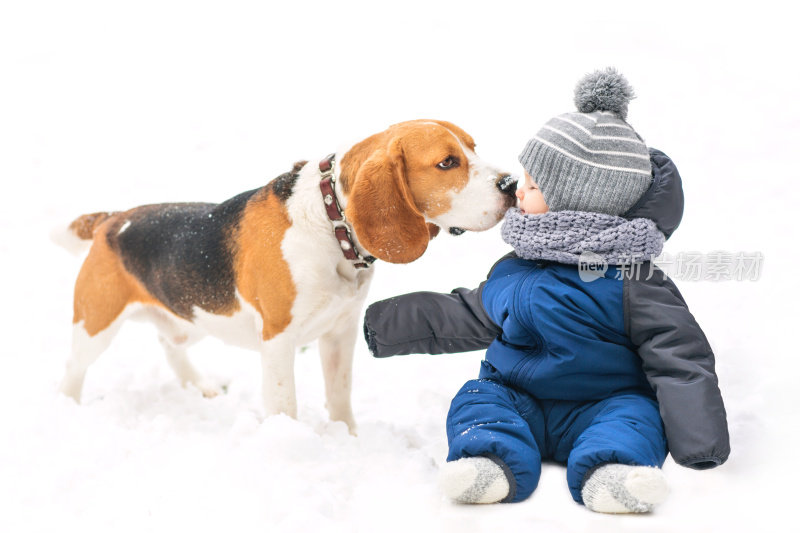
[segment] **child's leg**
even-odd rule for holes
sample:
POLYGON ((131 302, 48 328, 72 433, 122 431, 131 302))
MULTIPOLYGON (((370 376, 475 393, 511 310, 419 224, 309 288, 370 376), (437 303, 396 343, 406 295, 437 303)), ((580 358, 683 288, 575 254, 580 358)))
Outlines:
POLYGON ((604 512, 637 512, 648 511, 666 495, 666 484, 659 470, 667 455, 667 445, 662 423, 656 402, 646 397, 637 395, 624 395, 601 401, 587 409, 576 419, 571 434, 585 426, 575 440, 567 461, 567 479, 574 500, 584 503, 593 510, 604 512), (608 469, 602 466, 611 463, 608 469), (651 468, 642 469, 634 466, 651 468))
POLYGON ((447 459, 448 463, 442 470, 441 482, 444 490, 451 498, 465 503, 516 502, 526 499, 537 486, 541 470, 541 456, 534 435, 543 436, 544 426, 541 410, 532 398, 491 380, 482 379, 467 382, 453 400, 447 419, 447 433, 450 450, 447 459), (501 492, 496 482, 502 471, 509 487, 505 493, 497 497, 497 492, 501 492), (483 496, 491 492, 494 497, 483 496))

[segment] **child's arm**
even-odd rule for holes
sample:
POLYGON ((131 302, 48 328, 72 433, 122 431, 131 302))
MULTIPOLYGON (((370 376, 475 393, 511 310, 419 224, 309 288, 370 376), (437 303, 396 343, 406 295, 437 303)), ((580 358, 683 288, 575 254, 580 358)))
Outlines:
POLYGON ((643 368, 656 394, 671 453, 676 463, 696 469, 711 468, 723 463, 728 457, 730 449, 726 415, 714 367, 714 354, 702 330, 694 319, 676 286, 661 270, 649 263, 644 263, 653 269, 644 268, 638 279, 626 279, 624 289, 626 328, 643 361, 643 368))
POLYGON ((366 311, 364 323, 364 334, 370 350, 374 357, 385 357, 417 353, 437 354, 462 352, 486 349, 500 332, 500 328, 489 318, 481 303, 482 283, 479 288, 472 290, 460 288, 449 294, 430 292, 419 292, 402 295, 374 303, 366 311))

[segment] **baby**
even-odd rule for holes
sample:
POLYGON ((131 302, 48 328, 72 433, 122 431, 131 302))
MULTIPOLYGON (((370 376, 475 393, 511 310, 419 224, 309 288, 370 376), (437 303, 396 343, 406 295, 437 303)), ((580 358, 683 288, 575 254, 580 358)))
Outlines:
POLYGON ((625 79, 612 68, 586 75, 576 87, 576 112, 555 116, 529 141, 520 157, 526 177, 517 192, 519 207, 508 211, 501 235, 515 250, 495 263, 486 280, 476 290, 456 289, 451 294, 413 293, 374 303, 366 312, 364 330, 371 352, 377 357, 414 353, 447 353, 488 348, 477 380, 468 381, 453 399, 447 418, 449 454, 439 477, 447 496, 460 503, 520 502, 530 496, 538 484, 543 459, 566 464, 568 485, 574 500, 599 513, 649 513, 669 492, 661 468, 669 451, 678 464, 699 470, 722 465, 730 451, 725 409, 718 386, 712 350, 674 283, 651 262, 682 219, 683 197, 680 177, 672 161, 659 150, 649 149, 625 119, 633 91, 625 79), (595 269, 586 272, 587 257, 595 269))

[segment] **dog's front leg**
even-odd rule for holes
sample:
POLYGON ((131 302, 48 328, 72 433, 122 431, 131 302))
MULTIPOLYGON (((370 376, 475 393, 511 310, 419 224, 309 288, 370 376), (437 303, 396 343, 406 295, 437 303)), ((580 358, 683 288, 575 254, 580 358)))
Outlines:
POLYGON ((345 422, 351 434, 356 434, 356 426, 351 405, 352 373, 353 353, 358 334, 358 316, 349 313, 335 321, 337 328, 321 336, 319 340, 319 347, 325 383, 327 407, 331 420, 345 422))
POLYGON ((261 344, 262 371, 262 390, 265 414, 267 416, 283 413, 293 418, 297 418, 297 408, 294 373, 295 346, 293 341, 284 335, 279 335, 261 344))

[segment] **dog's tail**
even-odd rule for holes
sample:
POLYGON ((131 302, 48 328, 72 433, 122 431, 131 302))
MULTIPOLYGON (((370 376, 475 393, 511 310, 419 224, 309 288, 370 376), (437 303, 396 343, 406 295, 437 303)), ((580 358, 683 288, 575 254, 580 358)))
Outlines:
POLYGON ((57 244, 77 255, 86 250, 89 246, 97 227, 112 216, 117 212, 98 212, 89 214, 82 215, 71 222, 67 228, 59 228, 50 233, 51 239, 57 244))
POLYGON ((98 212, 96 213, 86 214, 79 217, 70 223, 68 230, 77 237, 82 240, 91 240, 93 237, 95 229, 103 222, 112 216, 116 214, 116 212, 98 212))

